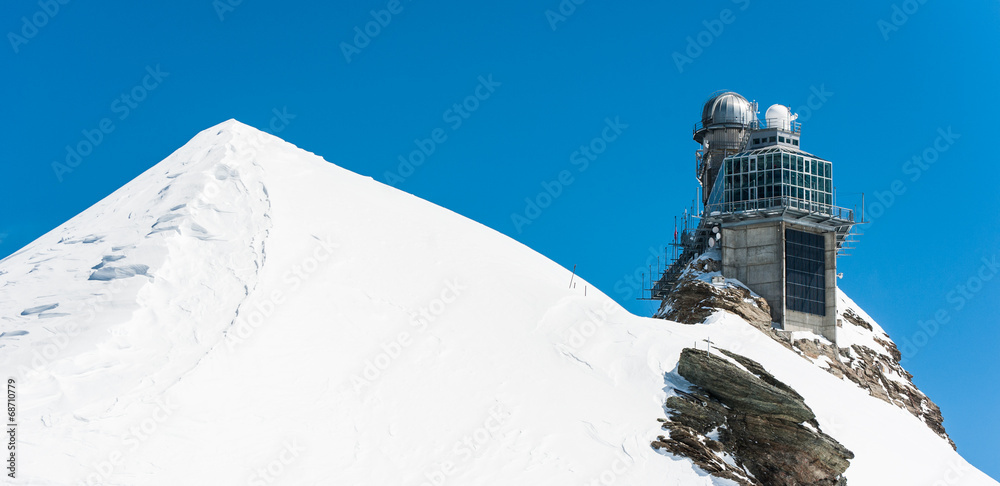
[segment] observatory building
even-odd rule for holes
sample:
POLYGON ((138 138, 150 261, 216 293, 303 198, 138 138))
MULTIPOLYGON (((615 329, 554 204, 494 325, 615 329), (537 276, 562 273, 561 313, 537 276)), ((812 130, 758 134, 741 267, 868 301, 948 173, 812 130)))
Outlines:
POLYGON ((763 120, 758 119, 757 104, 734 92, 718 92, 705 103, 700 122, 694 126, 693 139, 702 146, 696 153, 696 175, 701 188, 700 206, 691 211, 698 224, 685 224, 684 231, 676 242, 673 262, 652 286, 650 298, 660 301, 668 296, 687 263, 710 248, 717 247, 722 251, 722 276, 736 279, 764 298, 771 307, 772 326, 789 331, 811 331, 835 342, 837 257, 846 246, 855 222, 854 211, 834 206, 832 162, 801 150, 801 125, 788 107, 775 104, 767 109, 763 120))

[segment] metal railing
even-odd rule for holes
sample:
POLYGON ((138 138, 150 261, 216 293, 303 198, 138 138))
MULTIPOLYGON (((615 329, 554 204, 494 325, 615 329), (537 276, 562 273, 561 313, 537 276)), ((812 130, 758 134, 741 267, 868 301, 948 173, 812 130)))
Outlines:
POLYGON ((710 204, 705 208, 705 214, 709 216, 720 215, 724 213, 744 213, 767 210, 793 209, 830 217, 847 221, 854 222, 854 210, 787 196, 742 201, 726 202, 710 204))
MULTIPOLYGON (((801 123, 794 120, 789 121, 787 129, 779 118, 761 120, 753 119, 742 125, 747 131, 778 128, 796 134, 801 134, 801 123)), ((703 122, 698 122, 694 124, 692 133, 694 134, 706 128, 703 122)), ((716 125, 730 126, 735 129, 738 123, 720 123, 716 125)))
POLYGON ((797 121, 791 120, 786 128, 780 119, 766 119, 759 124, 759 129, 773 129, 775 128, 784 130, 792 133, 799 134, 801 133, 801 123, 797 121))
MULTIPOLYGON (((747 130, 754 130, 758 129, 759 125, 759 120, 753 119, 744 124, 739 124, 738 122, 728 123, 717 123, 713 125, 720 125, 727 126, 731 128, 736 128, 740 126, 747 130)), ((693 135, 702 130, 706 128, 703 123, 704 122, 700 121, 694 124, 692 133, 693 135)))

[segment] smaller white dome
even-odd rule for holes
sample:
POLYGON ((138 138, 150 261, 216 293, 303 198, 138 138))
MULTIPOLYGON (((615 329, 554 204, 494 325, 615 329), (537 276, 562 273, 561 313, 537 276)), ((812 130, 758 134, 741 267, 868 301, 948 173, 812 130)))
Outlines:
POLYGON ((769 128, 779 128, 785 130, 790 130, 791 122, 796 119, 798 115, 792 113, 789 107, 779 104, 774 104, 767 109, 765 115, 766 126, 769 128))

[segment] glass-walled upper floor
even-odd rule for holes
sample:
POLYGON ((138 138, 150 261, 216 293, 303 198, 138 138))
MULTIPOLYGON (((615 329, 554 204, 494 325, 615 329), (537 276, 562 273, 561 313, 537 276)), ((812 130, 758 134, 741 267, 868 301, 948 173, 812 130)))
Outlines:
POLYGON ((770 147, 732 155, 724 159, 709 199, 709 212, 735 212, 785 206, 815 212, 833 214, 832 164, 809 154, 782 147, 770 147))

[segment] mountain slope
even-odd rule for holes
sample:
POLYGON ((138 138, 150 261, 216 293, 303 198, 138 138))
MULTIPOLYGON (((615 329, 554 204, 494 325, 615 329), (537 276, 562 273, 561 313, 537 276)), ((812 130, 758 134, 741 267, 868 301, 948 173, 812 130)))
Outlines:
POLYGON ((682 350, 708 338, 724 349, 738 349, 802 395, 823 429, 855 454, 846 475, 850 484, 998 484, 970 466, 917 418, 814 366, 733 314, 719 313, 698 326, 633 316, 597 290, 567 289, 570 272, 515 241, 449 211, 343 169, 238 122, 229 121, 202 132, 180 150, 94 206, 0 263, 0 367, 18 380, 19 476, 29 484, 191 484, 353 484, 731 484, 694 467, 689 459, 658 454, 649 444, 658 436, 666 398, 689 384, 675 372, 682 350))

